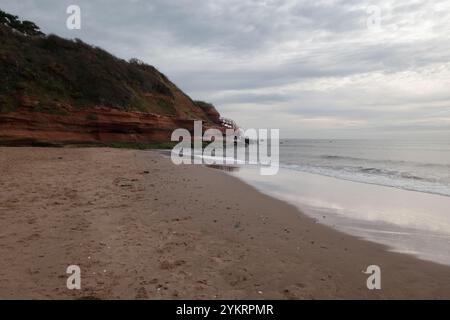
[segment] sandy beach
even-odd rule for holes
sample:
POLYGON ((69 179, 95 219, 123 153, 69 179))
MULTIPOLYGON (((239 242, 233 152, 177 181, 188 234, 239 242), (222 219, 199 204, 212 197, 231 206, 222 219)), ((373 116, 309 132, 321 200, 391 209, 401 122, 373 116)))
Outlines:
POLYGON ((288 299, 358 298, 367 299, 392 298, 450 298, 450 267, 420 260, 410 256, 386 251, 385 247, 344 234, 316 222, 288 204, 265 195, 226 173, 217 169, 190 165, 176 166, 158 152, 100 148, 0 148, 0 298, 43 299, 288 299), (364 270, 371 264, 380 265, 382 272, 382 290, 367 290, 364 270), (68 290, 66 269, 70 264, 81 267, 82 290, 68 290))

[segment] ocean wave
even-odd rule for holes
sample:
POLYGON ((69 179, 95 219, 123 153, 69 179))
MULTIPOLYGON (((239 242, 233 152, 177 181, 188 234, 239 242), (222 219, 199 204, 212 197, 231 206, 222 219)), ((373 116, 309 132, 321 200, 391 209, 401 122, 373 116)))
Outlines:
POLYGON ((362 158, 349 156, 329 155, 320 155, 319 158, 326 160, 343 160, 356 162, 371 163, 377 163, 401 165, 407 165, 423 167, 435 168, 448 169, 450 170, 450 164, 429 163, 425 162, 414 161, 398 160, 384 159, 380 159, 362 158))
POLYGON ((382 168, 355 166, 326 166, 302 165, 290 163, 282 163, 281 167, 285 169, 294 170, 316 174, 327 176, 339 179, 363 183, 379 185, 398 188, 406 190, 449 196, 450 196, 450 184, 440 182, 437 178, 427 177, 423 177, 409 172, 383 169, 382 168))

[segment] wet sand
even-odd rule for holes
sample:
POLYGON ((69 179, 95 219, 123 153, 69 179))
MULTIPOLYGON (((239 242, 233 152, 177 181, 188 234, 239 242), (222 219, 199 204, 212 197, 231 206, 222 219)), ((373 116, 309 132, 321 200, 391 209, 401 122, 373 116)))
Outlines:
POLYGON ((411 254, 422 259, 450 266, 450 197, 371 184, 349 181, 336 178, 281 168, 275 176, 261 176, 257 167, 245 166, 231 173, 262 192, 293 205, 306 214, 319 222, 349 234, 357 236, 367 240, 389 246, 391 251, 411 254))
POLYGON ((166 299, 170 298, 209 299, 239 299, 402 298, 450 298, 450 267, 420 260, 410 256, 389 252, 382 246, 349 236, 317 223, 290 205, 262 194, 239 180, 219 170, 202 166, 175 166, 158 152, 111 149, 91 149, 0 148, 0 298, 47 299, 97 298, 102 299, 166 299), (73 264, 81 266, 82 290, 67 290, 66 285, 66 267, 73 264), (361 272, 373 264, 381 266, 381 290, 368 290, 366 286, 367 275, 361 272))

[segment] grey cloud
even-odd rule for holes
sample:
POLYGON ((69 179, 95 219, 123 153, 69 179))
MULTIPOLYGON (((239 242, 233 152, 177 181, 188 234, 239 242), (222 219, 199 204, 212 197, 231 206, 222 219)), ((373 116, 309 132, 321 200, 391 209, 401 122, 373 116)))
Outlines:
MULTIPOLYGON (((412 118, 420 119, 443 111, 450 103, 450 98, 435 81, 436 88, 427 88, 427 95, 407 94, 400 88, 396 91, 395 86, 406 86, 401 81, 388 91, 382 89, 386 82, 404 72, 415 72, 433 65, 444 65, 450 61, 449 10, 434 11, 433 6, 440 3, 445 6, 445 1, 399 1, 387 0, 375 2, 382 10, 384 31, 375 34, 366 28, 366 7, 375 3, 353 0, 308 0, 302 1, 278 0, 215 0, 205 1, 183 0, 120 0, 77 0, 82 9, 82 31, 72 31, 65 29, 66 7, 73 4, 73 0, 28 0, 14 1, 0 0, 1 8, 38 23, 44 31, 71 38, 78 37, 89 43, 100 46, 123 58, 137 57, 155 66, 194 98, 212 100, 224 114, 235 117, 246 125, 253 124, 255 106, 259 106, 261 126, 270 118, 274 122, 279 113, 279 123, 284 125, 283 117, 333 117, 366 122, 368 127, 401 129, 391 124, 406 114, 412 118), (373 76, 375 80, 370 88, 344 83, 360 75, 373 76), (322 79, 336 83, 337 89, 316 89, 308 87, 310 83, 322 79), (290 84, 298 84, 299 90, 285 90, 290 84), (413 104, 420 105, 417 109, 404 107, 413 104), (391 29, 395 24, 399 29, 391 29)), ((426 87, 428 79, 425 71, 414 79, 426 87)), ((429 71, 436 73, 436 77, 447 74, 445 69, 429 71)), ((340 134, 332 129, 325 134, 340 134)), ((415 91, 422 89, 413 83, 415 91)), ((295 132, 294 126, 287 131, 295 132)))

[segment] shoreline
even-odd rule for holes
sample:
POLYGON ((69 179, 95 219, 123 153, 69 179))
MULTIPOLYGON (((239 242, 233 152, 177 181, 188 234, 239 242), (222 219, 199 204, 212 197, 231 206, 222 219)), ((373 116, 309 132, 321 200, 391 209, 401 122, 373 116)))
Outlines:
POLYGON ((106 299, 288 299, 359 298, 363 299, 396 298, 419 299, 423 298, 450 299, 450 267, 420 260, 411 256, 387 251, 386 247, 350 236, 318 223, 289 204, 259 192, 255 188, 224 172, 203 166, 176 166, 157 152, 113 149, 90 149, 1 148, 0 168, 4 174, 0 177, 1 199, 0 217, 4 226, 0 233, 0 298, 43 299, 74 299, 86 297, 106 299), (82 271, 82 290, 69 291, 66 287, 66 267, 73 264, 79 265, 82 271), (366 285, 367 275, 361 272, 374 263, 381 267, 382 290, 367 290, 366 285))
POLYGON ((342 232, 389 247, 389 251, 409 254, 420 259, 450 266, 450 257, 448 253, 450 242, 448 211, 450 204, 450 198, 440 195, 400 189, 392 187, 345 180, 317 174, 281 168, 276 176, 260 176, 255 168, 244 166, 232 172, 232 175, 253 186, 259 191, 295 206, 298 210, 319 222, 342 232))

